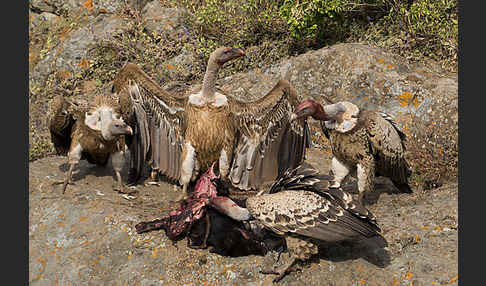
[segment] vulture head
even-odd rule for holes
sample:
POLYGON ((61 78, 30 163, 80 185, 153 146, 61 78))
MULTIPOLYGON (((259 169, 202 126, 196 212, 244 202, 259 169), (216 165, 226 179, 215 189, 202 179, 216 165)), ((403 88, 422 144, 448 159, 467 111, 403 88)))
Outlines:
POLYGON ((294 120, 302 118, 306 118, 309 116, 317 120, 324 121, 325 125, 327 129, 334 129, 340 132, 345 132, 351 130, 356 125, 358 117, 359 109, 356 105, 345 101, 323 106, 314 100, 312 99, 306 99, 299 105, 291 116, 291 120, 294 120))
POLYGON ((126 124, 122 118, 118 110, 116 105, 111 98, 102 96, 98 96, 90 108, 89 111, 85 113, 85 124, 90 128, 94 130, 101 131, 102 137, 106 140, 113 140, 122 135, 132 135, 133 133, 131 127, 126 124))
POLYGON ((244 51, 240 49, 231 47, 220 47, 211 53, 209 61, 213 61, 217 63, 217 64, 221 66, 225 63, 231 60, 241 57, 245 55, 244 51))

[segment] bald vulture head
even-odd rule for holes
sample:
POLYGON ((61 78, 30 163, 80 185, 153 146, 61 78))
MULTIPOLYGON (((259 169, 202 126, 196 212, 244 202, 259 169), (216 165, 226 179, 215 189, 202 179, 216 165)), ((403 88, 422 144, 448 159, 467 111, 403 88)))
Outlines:
POLYGON ((116 107, 112 106, 108 101, 98 100, 92 105, 89 111, 85 115, 85 124, 90 128, 94 130, 101 131, 102 138, 108 141, 113 140, 122 135, 132 135, 133 133, 131 127, 126 124, 122 118, 120 113, 117 111, 116 107))
POLYGON ((245 55, 244 51, 240 49, 231 47, 220 47, 211 53, 209 60, 210 62, 214 62, 221 66, 225 63, 229 61, 240 57, 245 55))
POLYGON ((343 101, 328 105, 323 106, 314 100, 312 99, 306 99, 299 105, 291 116, 291 120, 295 120, 297 119, 311 117, 317 120, 324 121, 325 125, 327 129, 333 129, 340 132, 345 132, 351 130, 356 124, 358 119, 359 109, 357 106, 349 102, 343 101))

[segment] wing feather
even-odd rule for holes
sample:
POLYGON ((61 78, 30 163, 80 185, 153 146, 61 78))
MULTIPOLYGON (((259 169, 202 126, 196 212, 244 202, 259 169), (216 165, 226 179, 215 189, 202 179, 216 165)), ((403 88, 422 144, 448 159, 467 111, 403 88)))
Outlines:
POLYGON ((369 112, 366 115, 365 125, 371 147, 376 159, 377 169, 381 172, 383 176, 387 176, 396 181, 401 182, 407 182, 407 178, 410 174, 410 168, 404 157, 405 149, 403 138, 404 135, 400 135, 400 131, 387 114, 384 118, 383 113, 369 112))
POLYGON ((128 63, 121 69, 115 78, 112 90, 118 96, 123 115, 130 118, 129 122, 134 132, 132 140, 129 147, 132 154, 137 154, 130 159, 133 175, 137 181, 141 176, 145 165, 148 161, 163 174, 171 180, 179 180, 180 164, 176 158, 180 158, 182 150, 184 127, 184 106, 188 97, 171 95, 165 91, 151 78, 142 71, 138 66, 128 63))
POLYGON ((310 147, 309 128, 306 121, 301 120, 290 122, 290 115, 298 104, 298 98, 295 88, 287 81, 281 80, 267 95, 253 102, 242 102, 228 95, 230 108, 235 116, 239 131, 237 144, 235 150, 229 178, 235 187, 246 190, 259 188, 270 185, 282 172, 291 167, 296 167, 304 159, 306 148, 310 147))

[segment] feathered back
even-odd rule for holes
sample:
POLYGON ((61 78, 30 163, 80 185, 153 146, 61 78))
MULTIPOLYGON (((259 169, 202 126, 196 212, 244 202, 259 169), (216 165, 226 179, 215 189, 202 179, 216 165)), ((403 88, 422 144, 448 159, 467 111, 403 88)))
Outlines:
POLYGON ((307 162, 304 163, 293 169, 289 169, 280 176, 270 188, 269 193, 275 193, 286 190, 300 190, 311 191, 324 197, 333 203, 337 204, 346 210, 363 219, 369 219, 371 223, 378 227, 375 216, 349 194, 341 188, 330 188, 331 177, 329 175, 321 174, 307 162))

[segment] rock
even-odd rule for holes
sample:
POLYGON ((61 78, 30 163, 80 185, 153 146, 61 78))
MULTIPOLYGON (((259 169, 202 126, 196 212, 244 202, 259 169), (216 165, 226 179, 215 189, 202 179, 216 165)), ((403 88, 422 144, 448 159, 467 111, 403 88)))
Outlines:
MULTIPOLYGON (((138 185, 136 199, 128 201, 112 189, 113 173, 110 164, 105 168, 92 165, 83 160, 72 175, 76 185, 70 185, 65 194, 61 194, 60 186, 51 186, 52 182, 65 178, 66 157, 52 156, 29 163, 29 285, 55 285, 57 280, 59 284, 92 285, 193 285, 270 285, 274 275, 265 275, 258 272, 263 268, 274 265, 277 257, 276 252, 270 252, 264 257, 255 255, 232 258, 211 253, 208 249, 196 250, 187 248, 186 239, 173 243, 166 237, 163 230, 137 234, 134 226, 139 222, 164 217, 173 207, 169 202, 178 196, 180 189, 161 181, 161 187, 138 185)), ((433 285, 437 277, 450 279, 458 273, 458 230, 436 232, 436 226, 444 227, 458 220, 457 203, 458 183, 450 182, 434 191, 433 197, 430 193, 414 194, 387 194, 388 189, 379 189, 380 199, 368 207, 376 216, 389 246, 385 253, 363 253, 359 250, 348 246, 327 247, 318 258, 304 265, 302 271, 287 275, 278 285, 408 285, 413 279, 422 285, 433 285), (420 242, 403 247, 399 240, 404 237, 420 238, 420 242), (388 256, 390 260, 385 266, 380 266, 379 262, 388 256)), ((324 174, 331 163, 328 152, 311 148, 307 159, 324 174)))
POLYGON ((183 14, 186 12, 182 9, 176 8, 171 8, 163 7, 160 1, 156 0, 146 4, 142 11, 142 18, 144 22, 146 28, 149 32, 159 34, 163 36, 172 39, 178 39, 180 40, 189 37, 187 30, 184 26, 183 21, 183 14))
POLYGON ((412 65, 405 59, 385 52, 381 49, 361 44, 338 44, 287 59, 273 65, 256 69, 222 79, 219 82, 226 90, 237 96, 250 99, 257 98, 266 93, 280 78, 288 77, 299 93, 302 98, 312 97, 324 103, 324 96, 334 101, 350 101, 363 108, 380 110, 388 113, 403 123, 407 120, 407 116, 411 113, 427 124, 437 118, 441 113, 450 111, 456 115, 451 118, 453 123, 457 121, 457 98, 458 92, 457 75, 445 77, 437 73, 427 71, 425 67, 412 65))
POLYGON ((47 12, 43 12, 39 14, 29 11, 29 32, 32 32, 35 28, 37 26, 45 23, 50 26, 54 25, 56 21, 60 18, 58 15, 51 13, 47 12))
POLYGON ((127 23, 125 19, 115 15, 99 15, 91 20, 88 24, 81 27, 69 34, 63 42, 59 45, 47 53, 47 56, 37 63, 30 75, 30 80, 41 82, 52 72, 58 70, 66 71, 74 73, 87 66, 88 62, 87 55, 88 50, 100 41, 112 39, 113 35, 119 32, 126 30, 127 23))
MULTIPOLYGON (((98 10, 102 9, 108 13, 112 13, 119 12, 125 7, 124 1, 112 0, 31 0, 29 3, 29 9, 39 12, 48 12, 53 13, 59 15, 66 15, 70 14, 74 12, 86 10, 98 10)), ((132 1, 135 6, 138 1, 132 1)))

